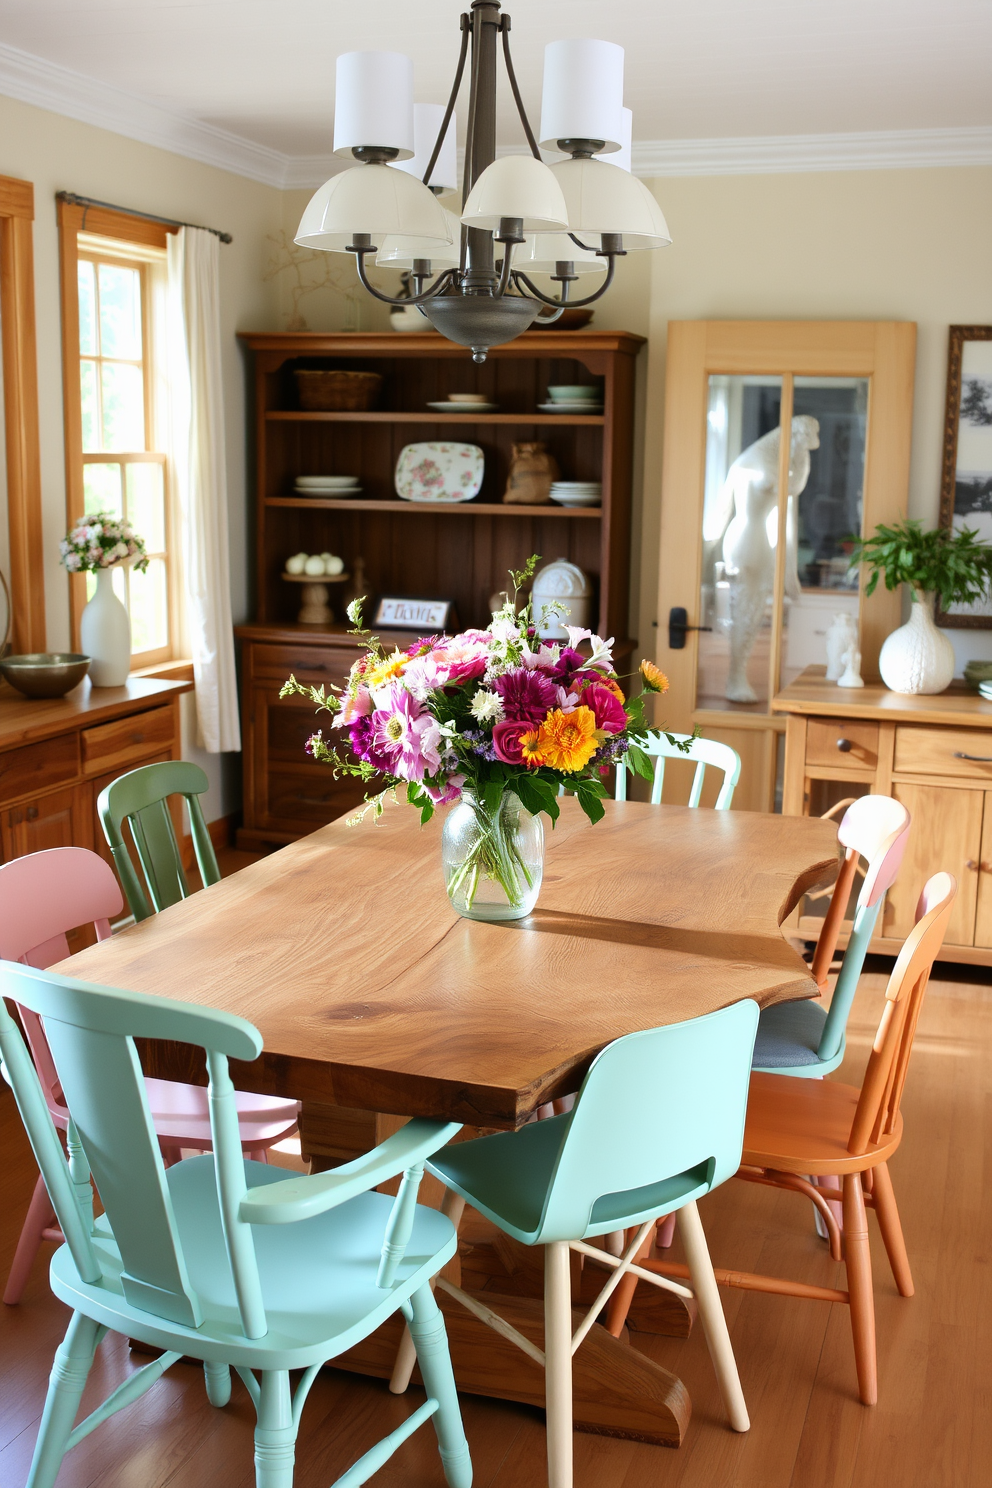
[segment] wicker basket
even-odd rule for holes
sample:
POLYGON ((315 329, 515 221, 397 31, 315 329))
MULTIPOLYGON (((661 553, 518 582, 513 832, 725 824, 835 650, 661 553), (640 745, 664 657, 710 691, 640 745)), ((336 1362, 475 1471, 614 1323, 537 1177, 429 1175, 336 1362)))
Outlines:
POLYGON ((383 378, 380 374, 365 371, 321 370, 298 370, 294 373, 297 383, 301 408, 306 411, 347 411, 354 412, 370 410, 376 400, 383 378))

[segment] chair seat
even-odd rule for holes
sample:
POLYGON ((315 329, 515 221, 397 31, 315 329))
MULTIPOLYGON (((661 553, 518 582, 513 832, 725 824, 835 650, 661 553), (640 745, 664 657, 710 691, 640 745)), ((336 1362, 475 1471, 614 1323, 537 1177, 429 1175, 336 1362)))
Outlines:
MULTIPOLYGON (((145 1077, 152 1117, 158 1136, 167 1142, 174 1139, 176 1146, 209 1150, 212 1146, 207 1087, 145 1077)), ((299 1107, 295 1100, 237 1091, 236 1098, 243 1148, 248 1151, 273 1144, 292 1135, 297 1127, 299 1107)))
MULTIPOLYGON (((165 1171, 191 1285, 199 1298, 205 1322, 197 1329, 156 1317, 126 1301, 120 1288, 121 1258, 105 1215, 96 1221, 95 1243, 103 1273, 102 1285, 82 1282, 66 1245, 54 1254, 51 1269, 52 1290, 62 1301, 112 1329, 164 1349, 250 1368, 294 1369, 331 1359, 370 1334, 454 1254, 457 1242, 453 1223, 438 1211, 418 1205, 408 1249, 392 1290, 382 1290, 375 1285, 382 1243, 393 1200, 390 1195, 368 1192, 322 1215, 293 1224, 252 1227, 269 1332, 262 1339, 247 1339, 242 1330, 220 1221, 213 1157, 201 1156, 184 1160, 165 1171)), ((287 1172, 265 1164, 245 1162, 248 1187, 283 1181, 287 1172)))
POLYGON ((752 1062, 752 1069, 767 1071, 788 1070, 795 1075, 819 1076, 837 1067, 843 1060, 843 1044, 835 1057, 826 1061, 819 1059, 818 1051, 828 1013, 818 1000, 803 999, 779 1003, 764 1009, 760 1012, 752 1062))
MULTIPOLYGON (((545 1205, 572 1116, 567 1114, 527 1125, 517 1132, 500 1133, 470 1141, 450 1144, 426 1162, 427 1169, 507 1233, 525 1244, 533 1244, 541 1229, 545 1205)), ((708 1165, 643 1188, 603 1196, 594 1203, 588 1225, 579 1235, 542 1236, 542 1243, 555 1239, 576 1240, 604 1234, 677 1208, 709 1191, 708 1165)))
POLYGON ((888 1159, 898 1146, 902 1136, 902 1117, 898 1116, 894 1132, 877 1144, 871 1144, 863 1155, 854 1156, 847 1150, 852 1124, 861 1093, 860 1089, 834 1080, 797 1080, 789 1076, 754 1072, 751 1077, 742 1158, 743 1165, 765 1167, 791 1173, 820 1176, 864 1171, 888 1159))

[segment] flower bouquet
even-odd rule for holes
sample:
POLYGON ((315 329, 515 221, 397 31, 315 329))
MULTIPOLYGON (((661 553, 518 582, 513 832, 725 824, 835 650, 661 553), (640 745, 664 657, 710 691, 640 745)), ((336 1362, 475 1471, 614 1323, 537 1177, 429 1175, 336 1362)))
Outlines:
POLYGON ((108 511, 81 517, 60 544, 61 561, 69 572, 98 571, 130 561, 138 571, 144 571, 148 566, 144 540, 137 535, 129 523, 108 511))
POLYGON ((520 573, 511 573, 513 595, 485 629, 422 638, 405 650, 385 651, 378 639, 362 628, 360 599, 348 611, 364 653, 354 664, 340 697, 289 679, 280 696, 302 694, 328 713, 347 741, 329 742, 320 729, 307 741, 307 752, 340 775, 352 775, 381 788, 366 807, 379 816, 386 792, 401 789, 427 822, 439 804, 459 803, 445 820, 442 849, 448 894, 459 914, 482 919, 512 919, 528 914, 537 900, 543 869, 542 812, 554 823, 559 814, 559 790, 575 796, 591 823, 604 816, 605 778, 619 759, 650 780, 653 765, 637 742, 647 735, 646 698, 667 691, 668 681, 652 662, 641 662, 638 695, 626 697, 613 667, 612 642, 578 627, 567 627, 567 645, 539 640, 529 604, 518 611, 518 595, 539 560, 535 555, 520 573))

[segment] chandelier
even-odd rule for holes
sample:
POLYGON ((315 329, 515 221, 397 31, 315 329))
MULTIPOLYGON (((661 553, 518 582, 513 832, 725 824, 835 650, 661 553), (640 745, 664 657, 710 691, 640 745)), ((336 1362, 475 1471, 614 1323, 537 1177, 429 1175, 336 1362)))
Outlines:
POLYGON ((352 52, 337 57, 333 154, 360 162, 329 178, 306 206, 295 241, 302 246, 354 255, 360 281, 371 296, 392 306, 419 306, 432 325, 449 340, 471 348, 475 362, 484 362, 489 348, 514 339, 550 306, 541 323, 602 298, 613 281, 617 260, 633 249, 659 248, 671 243, 664 217, 650 190, 630 172, 630 111, 623 108, 623 49, 612 43, 588 39, 551 42, 545 50, 540 140, 535 137, 519 91, 509 47, 510 19, 495 0, 472 0, 471 13, 460 16, 461 48, 448 105, 413 105, 413 62, 398 52, 352 52), (497 157, 496 120, 497 69, 500 41, 507 77, 531 154, 497 157), (454 110, 467 65, 470 78, 461 218, 442 207, 437 196, 455 186, 454 110), (369 282, 368 259, 408 271, 412 293, 407 299, 389 296, 369 282), (578 279, 605 272, 604 281, 594 292, 572 298, 578 279), (548 274, 559 293, 545 295, 526 271, 548 274), (568 157, 549 167, 541 158, 540 147, 568 157))

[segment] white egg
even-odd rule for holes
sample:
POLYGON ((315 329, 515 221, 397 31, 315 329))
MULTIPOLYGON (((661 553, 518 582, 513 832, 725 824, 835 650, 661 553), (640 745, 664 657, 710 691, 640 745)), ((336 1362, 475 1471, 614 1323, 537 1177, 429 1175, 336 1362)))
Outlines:
POLYGON ((324 568, 325 573, 330 576, 337 576, 343 573, 344 569, 344 563, 341 557, 328 554, 323 556, 324 568))
POLYGON ((307 557, 304 567, 304 573, 308 576, 316 576, 324 574, 324 560, 318 555, 307 557))
POLYGON ((286 572, 292 575, 299 575, 303 573, 309 556, 305 553, 299 553, 286 560, 285 568, 286 572))

